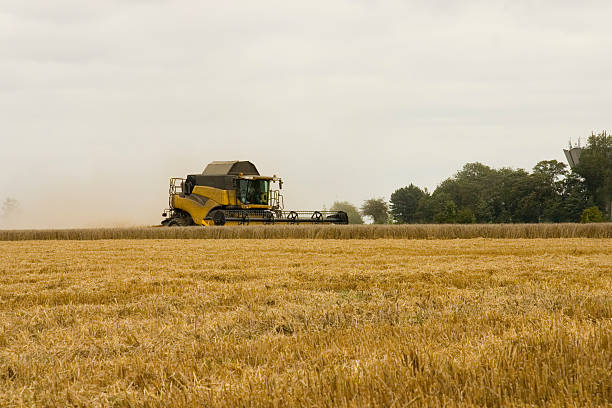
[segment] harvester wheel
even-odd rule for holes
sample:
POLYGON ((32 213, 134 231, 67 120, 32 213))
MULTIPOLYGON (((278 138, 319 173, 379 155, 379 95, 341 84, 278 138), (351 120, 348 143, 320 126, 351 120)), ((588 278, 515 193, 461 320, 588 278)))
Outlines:
POLYGON ((169 227, 184 226, 188 226, 193 225, 193 222, 191 218, 183 217, 177 217, 170 219, 167 224, 169 227))
POLYGON ((322 217, 322 213, 318 211, 316 211, 312 214, 311 219, 316 222, 317 222, 321 221, 322 217))
POLYGON ((226 223, 226 219, 225 214, 222 210, 217 210, 213 212, 212 217, 214 224, 218 226, 222 226, 226 223))

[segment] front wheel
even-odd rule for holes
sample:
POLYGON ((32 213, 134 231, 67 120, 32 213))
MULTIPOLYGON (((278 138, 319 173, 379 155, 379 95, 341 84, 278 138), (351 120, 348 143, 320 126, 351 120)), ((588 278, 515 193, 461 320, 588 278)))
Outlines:
POLYGON ((189 217, 190 218, 184 217, 176 217, 168 221, 167 226, 172 227, 177 227, 188 226, 193 225, 193 220, 189 217))
POLYGON ((222 210, 217 210, 212 213, 212 218, 214 225, 218 226, 222 226, 226 223, 226 219, 225 214, 222 210))

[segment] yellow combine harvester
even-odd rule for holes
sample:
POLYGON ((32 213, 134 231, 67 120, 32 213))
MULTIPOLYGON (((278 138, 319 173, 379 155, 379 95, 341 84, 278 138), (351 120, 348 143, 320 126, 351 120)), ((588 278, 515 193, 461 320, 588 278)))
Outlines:
POLYGON ((261 176, 254 165, 248 161, 216 161, 209 164, 201 174, 189 175, 185 178, 170 178, 169 207, 162 215, 166 218, 161 223, 166 226, 213 225, 236 225, 284 223, 293 224, 317 224, 321 223, 348 224, 348 215, 341 211, 285 211, 282 196, 279 191, 282 187, 282 180, 276 176, 261 176), (272 183, 278 183, 279 190, 271 190, 272 183))

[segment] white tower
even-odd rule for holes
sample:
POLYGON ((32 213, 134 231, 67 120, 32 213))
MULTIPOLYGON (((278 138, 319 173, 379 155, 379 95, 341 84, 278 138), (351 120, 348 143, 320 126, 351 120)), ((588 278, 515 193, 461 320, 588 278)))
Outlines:
POLYGON ((563 150, 570 166, 572 168, 576 167, 579 163, 579 160, 582 149, 581 147, 574 147, 572 148, 563 150))

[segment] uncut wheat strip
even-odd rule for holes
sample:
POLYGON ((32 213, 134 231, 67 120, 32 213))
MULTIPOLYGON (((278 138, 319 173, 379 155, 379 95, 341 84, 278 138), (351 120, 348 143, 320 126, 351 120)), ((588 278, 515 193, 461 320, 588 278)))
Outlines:
POLYGON ((39 240, 91 240, 114 239, 377 239, 384 238, 407 239, 445 239, 498 238, 510 239, 527 238, 612 238, 612 223, 602 223, 600 224, 486 224, 464 225, 453 224, 433 225, 351 225, 347 226, 329 225, 295 225, 204 227, 163 228, 157 227, 37 230, 0 230, 0 241, 39 240))

